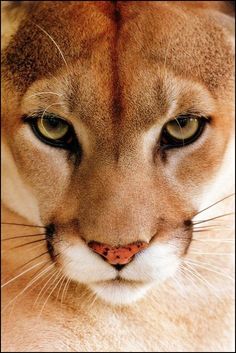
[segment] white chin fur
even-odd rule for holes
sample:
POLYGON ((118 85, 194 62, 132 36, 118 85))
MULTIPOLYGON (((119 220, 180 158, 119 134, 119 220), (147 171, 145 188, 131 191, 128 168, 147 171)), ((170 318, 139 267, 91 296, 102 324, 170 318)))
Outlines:
POLYGON ((82 242, 69 247, 64 243, 65 248, 63 252, 62 263, 63 271, 66 276, 77 282, 85 284, 101 299, 108 303, 115 305, 128 305, 142 298, 150 287, 155 283, 161 283, 170 277, 174 276, 179 264, 179 258, 174 254, 175 248, 168 244, 155 244, 141 253, 129 264, 120 272, 121 280, 115 280, 118 274, 117 270, 104 261, 101 257, 94 253, 82 242))
POLYGON ((97 297, 110 304, 115 305, 128 305, 132 303, 141 299, 145 295, 147 291, 152 285, 150 284, 135 284, 123 283, 118 281, 90 284, 89 287, 97 296, 97 297))

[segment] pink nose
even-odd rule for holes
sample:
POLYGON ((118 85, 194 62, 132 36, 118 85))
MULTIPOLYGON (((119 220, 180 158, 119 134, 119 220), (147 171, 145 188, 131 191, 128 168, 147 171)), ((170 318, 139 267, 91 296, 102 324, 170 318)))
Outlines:
POLYGON ((134 255, 136 254, 142 250, 148 247, 148 243, 142 242, 138 242, 130 244, 126 246, 113 247, 109 245, 105 244, 98 243, 98 242, 93 241, 88 244, 88 245, 94 252, 100 255, 106 259, 109 264, 114 265, 124 265, 130 262, 134 255))

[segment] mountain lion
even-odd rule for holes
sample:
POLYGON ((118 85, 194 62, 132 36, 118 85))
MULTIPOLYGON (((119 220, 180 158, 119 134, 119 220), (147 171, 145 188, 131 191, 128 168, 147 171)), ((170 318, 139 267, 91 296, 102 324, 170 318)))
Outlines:
POLYGON ((174 352, 233 351, 234 316, 233 311, 233 275, 234 123, 234 31, 233 2, 218 1, 2 1, 2 221, 3 225, 2 288, 2 349, 6 352, 76 352, 93 351, 116 352, 174 352))

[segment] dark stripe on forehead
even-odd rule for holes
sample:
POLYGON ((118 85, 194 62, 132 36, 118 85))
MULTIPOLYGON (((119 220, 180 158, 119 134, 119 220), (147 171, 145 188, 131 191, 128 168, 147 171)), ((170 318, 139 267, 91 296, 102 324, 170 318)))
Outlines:
POLYGON ((113 65, 112 69, 113 75, 113 91, 112 118, 114 130, 113 134, 116 136, 116 143, 114 143, 114 155, 116 160, 118 161, 120 153, 119 150, 120 143, 119 138, 119 131, 120 127, 119 124, 121 120, 122 112, 122 100, 121 83, 119 69, 119 60, 118 45, 121 23, 121 15, 119 7, 116 1, 114 4, 114 19, 116 28, 115 33, 112 61, 113 65))
POLYGON ((113 103, 113 120, 118 121, 121 114, 121 108, 122 110, 121 101, 121 89, 120 85, 119 68, 119 59, 118 50, 117 46, 119 38, 119 31, 121 24, 121 15, 118 5, 117 7, 117 2, 115 2, 114 7, 114 15, 115 27, 116 27, 114 40, 113 47, 112 63, 113 69, 113 94, 114 98, 113 103))

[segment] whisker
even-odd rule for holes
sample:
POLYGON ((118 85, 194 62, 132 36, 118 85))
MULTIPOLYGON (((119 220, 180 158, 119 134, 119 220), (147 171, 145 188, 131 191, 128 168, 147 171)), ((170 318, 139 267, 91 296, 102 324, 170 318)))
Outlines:
POLYGON ((63 275, 63 279, 58 290, 57 297, 56 296, 56 301, 58 301, 59 295, 63 285, 64 281, 68 279, 67 278, 65 274, 63 275))
POLYGON ((11 300, 7 304, 3 309, 4 312, 12 303, 13 303, 23 294, 25 293, 27 289, 31 287, 36 281, 42 277, 46 270, 49 271, 49 269, 55 264, 51 264, 50 266, 37 276, 30 280, 29 282, 23 290, 11 300))
POLYGON ((205 208, 199 211, 195 214, 195 216, 203 212, 217 204, 225 200, 226 199, 227 199, 235 195, 235 193, 233 193, 217 201, 205 208))
POLYGON ((17 246, 13 247, 10 249, 9 250, 20 248, 31 244, 36 243, 43 241, 47 240, 45 239, 47 238, 42 238, 44 239, 41 239, 25 243, 17 246))
MULTIPOLYGON (((175 277, 173 277, 172 280, 175 285, 175 289, 177 285, 177 288, 178 286, 179 292, 183 298, 184 297, 186 300, 186 287, 183 286, 179 280, 175 277)), ((178 268, 176 274, 181 272, 181 268, 178 268)), ((183 279, 183 276, 182 277, 183 279)))
POLYGON ((215 242, 230 243, 234 243, 234 239, 200 239, 192 238, 192 240, 202 242, 215 242))
POLYGON ((2 285, 1 284, 1 288, 2 288, 9 284, 18 278, 22 276, 26 273, 30 271, 41 264, 45 262, 43 261, 41 261, 41 262, 34 265, 28 269, 24 271, 20 274, 16 276, 2 285))
POLYGON ((45 30, 39 25, 31 21, 34 25, 40 29, 43 33, 45 33, 54 44, 58 50, 67 68, 68 68, 68 65, 62 52, 59 46, 49 33, 45 30))
POLYGON ((57 103, 53 103, 47 106, 42 113, 42 114, 40 118, 42 121, 44 117, 44 116, 46 113, 49 107, 50 109, 51 106, 58 105, 64 105, 60 102, 55 102, 57 103))
MULTIPOLYGON (((211 231, 208 229, 196 229, 198 230, 193 230, 192 233, 208 233, 211 231)), ((222 230, 216 229, 214 230, 218 232, 222 230)))
MULTIPOLYGON (((34 303, 34 307, 36 305, 41 295, 41 294, 46 286, 47 286, 48 282, 50 282, 50 279, 54 276, 50 277, 48 281, 45 283, 43 287, 40 291, 34 303)), ((62 255, 64 251, 68 249, 70 246, 69 244, 64 250, 60 252, 56 255, 54 256, 56 257, 62 255)))
POLYGON ((209 255, 216 256, 214 255, 219 256, 235 255, 233 254, 235 253, 217 253, 211 252, 213 253, 209 252, 205 252, 207 253, 201 252, 192 252, 191 250, 191 254, 198 255, 209 255))
POLYGON ((44 265, 37 271, 36 271, 35 275, 37 275, 46 265, 47 267, 47 264, 55 265, 55 263, 51 261, 51 259, 47 261, 46 261, 44 265))
POLYGON ((62 280, 64 276, 65 275, 61 274, 62 270, 58 273, 58 275, 54 280, 52 284, 54 284, 56 281, 56 284, 50 292, 45 301, 38 316, 38 319, 42 314, 44 309, 50 297, 54 291, 60 283, 62 280))
MULTIPOLYGON (((201 286, 202 285, 206 286, 208 290, 212 290, 211 289, 208 285, 208 284, 203 281, 202 278, 201 278, 194 273, 193 271, 188 268, 186 263, 184 267, 182 264, 182 270, 185 276, 189 276, 188 277, 186 277, 190 279, 192 284, 194 285, 198 292, 199 294, 199 288, 200 290, 199 282, 201 286), (197 279, 197 284, 196 282, 197 279)), ((200 292, 201 294, 201 291, 200 292)))
MULTIPOLYGON (((50 273, 51 276, 49 278, 43 286, 37 296, 35 301, 33 305, 34 306, 36 305, 43 291, 47 286, 47 285, 54 276, 58 273, 58 269, 54 269, 53 273, 52 274, 50 273)), ((47 275, 46 279, 48 277, 47 275)))
POLYGON ((196 277, 197 278, 203 283, 207 286, 208 289, 212 289, 211 288, 215 291, 213 292, 216 297, 221 300, 221 298, 215 293, 217 293, 217 289, 202 276, 201 276, 199 272, 189 264, 185 263, 185 265, 188 267, 185 267, 185 271, 186 270, 192 274, 192 276, 196 277))
POLYGON ((95 303, 97 299, 98 298, 96 293, 92 293, 91 297, 91 301, 88 307, 89 312, 92 311, 93 306, 95 303))
POLYGON ((62 307, 65 295, 65 291, 67 286, 70 281, 70 278, 68 278, 63 289, 62 294, 61 301, 61 305, 62 307))
MULTIPOLYGON (((22 265, 18 267, 15 271, 15 272, 22 268, 23 268, 28 264, 32 262, 42 256, 47 254, 48 255, 49 255, 48 251, 45 251, 45 252, 29 260, 29 261, 22 265)), ((62 254, 69 246, 68 247, 54 256, 54 258, 55 258, 62 254)), ((47 261, 51 263, 51 260, 47 261)))
POLYGON ((57 94, 59 93, 48 91, 44 91, 46 92, 41 92, 35 93, 27 97, 26 96, 26 100, 31 98, 35 96, 43 95, 47 94, 58 95, 56 96, 60 97, 63 95, 61 94, 57 94))
POLYGON ((207 229, 216 228, 218 227, 222 229, 226 229, 226 226, 225 226, 221 224, 218 224, 214 225, 205 225, 201 226, 193 227, 193 231, 195 229, 207 229))
MULTIPOLYGON (((23 268, 30 263, 39 258, 43 256, 44 255, 48 254, 48 251, 45 252, 31 259, 27 262, 22 265, 21 265, 14 270, 14 274, 15 273, 19 270, 23 268)), ((19 275, 15 276, 14 278, 9 280, 8 282, 3 285, 2 284, 2 288, 8 284, 9 283, 21 276, 40 264, 40 263, 39 263, 34 266, 33 266, 29 269, 25 270, 24 272, 19 275)), ((53 257, 55 258, 63 254, 70 246, 69 244, 63 251, 59 252, 53 257)), ((45 262, 46 262, 45 265, 43 267, 48 263, 50 262, 51 264, 51 260, 47 261, 43 260, 45 261, 40 262, 42 263, 45 262)))
POLYGON ((27 224, 15 223, 5 222, 1 222, 1 224, 6 225, 12 225, 23 226, 28 227, 41 228, 45 228, 43 229, 47 228, 45 226, 31 225, 27 224))
POLYGON ((198 262, 190 260, 184 260, 186 264, 187 263, 188 263, 202 268, 212 272, 223 276, 229 279, 234 282, 234 279, 229 275, 220 271, 218 271, 218 267, 208 263, 202 262, 198 262), (203 266, 206 265, 208 266, 203 266), (211 268, 212 267, 214 268, 211 268))
POLYGON ((44 249, 46 249, 46 242, 39 242, 38 244, 34 244, 27 247, 25 247, 24 251, 28 253, 28 254, 35 250, 36 249, 40 248, 41 249, 40 251, 44 249))
POLYGON ((70 279, 66 287, 65 291, 64 298, 66 298, 69 287, 72 280, 73 279, 70 279))
MULTIPOLYGON (((16 296, 11 300, 6 305, 2 310, 2 312, 5 311, 13 302, 13 306, 14 308, 15 303, 19 297, 25 293, 31 286, 31 290, 34 288, 32 287, 36 282, 42 278, 45 273, 49 272, 49 274, 45 277, 47 278, 50 273, 50 269, 55 266, 55 263, 47 260, 46 262, 45 260, 34 265, 13 278, 9 280, 1 286, 2 288, 6 286, 15 280, 21 277, 22 276, 26 273, 32 270, 42 264, 44 264, 40 269, 28 283, 24 289, 16 296), (50 264, 46 269, 42 270, 49 262, 50 264), (40 271, 41 271, 38 275, 37 273, 40 271)), ((69 245, 61 252, 55 255, 55 257, 60 256, 64 251, 70 247, 70 245, 69 245)), ((34 258, 29 261, 30 262, 36 259, 37 258, 34 258)), ((45 253, 38 256, 42 256, 48 252, 45 253)), ((37 287, 40 283, 41 281, 35 286, 37 287)), ((42 291, 45 287, 45 284, 42 289, 42 291)), ((22 265, 26 267, 26 264, 22 265)), ((49 281, 52 278, 50 277, 49 281)), ((45 280, 45 279, 46 278, 42 279, 45 280)))
POLYGON ((4 238, 0 240, 2 241, 6 241, 10 240, 23 238, 30 237, 38 236, 42 235, 46 235, 46 233, 38 233, 36 234, 25 235, 17 236, 8 238, 4 238))
POLYGON ((187 237, 189 238, 185 237, 181 237, 177 236, 173 239, 178 239, 182 241, 185 241, 186 243, 191 241, 191 238, 187 237))
POLYGON ((194 281, 192 277, 188 272, 186 273, 185 271, 186 267, 184 267, 181 263, 180 268, 180 270, 183 275, 188 279, 186 280, 190 280, 190 281, 197 290, 199 291, 199 288, 194 281))
MULTIPOLYGON (((48 251, 45 252, 31 259, 22 265, 21 265, 14 270, 14 274, 15 273, 19 270, 24 268, 24 267, 30 263, 46 254, 48 254, 48 251)), ((50 263, 49 262, 51 263, 51 261, 49 261, 45 263, 50 263)), ((45 266, 47 264, 43 265, 45 266)), ((39 272, 41 270, 40 268, 39 272)))
POLYGON ((193 226, 194 225, 210 221, 216 219, 222 218, 227 216, 232 215, 235 213, 233 212, 229 213, 228 213, 221 215, 211 218, 208 219, 195 222, 193 222, 193 226))
MULTIPOLYGON (((38 240, 25 243, 19 245, 11 248, 4 249, 3 251, 6 252, 10 251, 10 250, 23 247, 29 245, 37 243, 43 241, 41 242, 45 241, 46 243, 47 239, 48 238, 43 238, 38 240)), ((40 246, 44 245, 43 242, 42 244, 37 245, 35 246, 29 247, 24 251, 30 251, 40 246)), ((57 240, 59 241, 55 241, 54 240, 53 245, 57 244, 61 242, 61 240, 57 240)))

